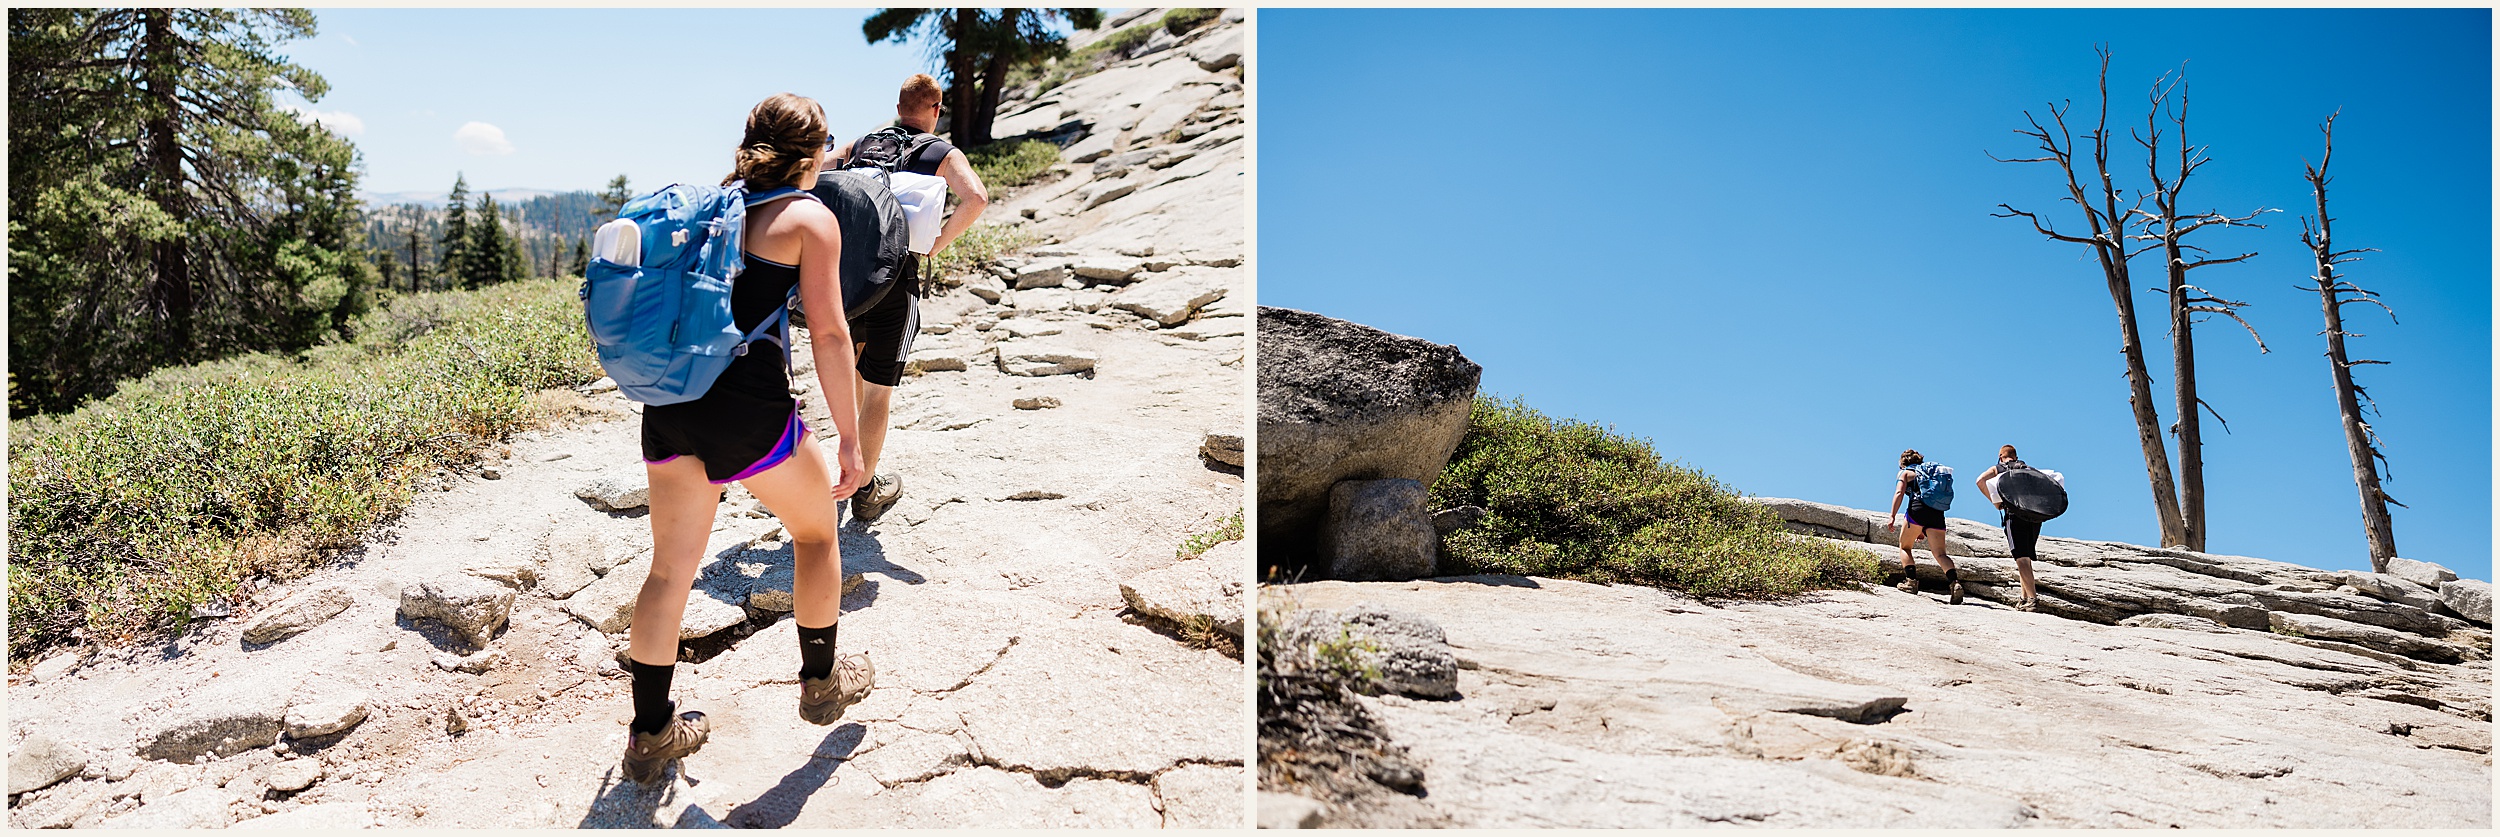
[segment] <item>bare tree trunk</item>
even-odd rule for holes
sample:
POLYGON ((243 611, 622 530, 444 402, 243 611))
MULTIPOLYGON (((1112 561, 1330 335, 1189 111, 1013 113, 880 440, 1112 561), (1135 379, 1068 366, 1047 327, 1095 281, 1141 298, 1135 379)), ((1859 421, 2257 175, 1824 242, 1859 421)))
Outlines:
MULTIPOLYGON (((145 124, 152 177, 149 187, 150 198, 180 227, 190 219, 190 208, 185 185, 180 137, 182 110, 178 95, 181 56, 177 54, 171 11, 153 8, 143 13, 143 72, 153 106, 145 124)), ((169 360, 187 357, 192 343, 191 326, 195 306, 185 235, 155 242, 152 254, 153 280, 149 295, 167 321, 169 331, 164 349, 169 360)))
POLYGON ((2316 167, 2305 167, 2305 178, 2312 184, 2316 211, 2314 219, 2304 220, 2303 242, 2309 246, 2316 264, 2315 285, 2321 297, 2332 380, 2361 506, 2363 520, 2373 571, 2385 573, 2389 560, 2397 556, 2387 504, 2402 506, 2382 489, 2379 464, 2386 462, 2374 431, 2361 416, 2365 401, 2376 412, 2364 389, 2353 382, 2352 366, 2388 363, 2376 360, 2350 360, 2343 339, 2348 336, 2340 310, 2344 304, 2376 304, 2394 320, 2393 312, 2371 292, 2336 276, 2335 265, 2354 261, 2370 248, 2336 251, 2331 242, 2331 219, 2327 210, 2327 169, 2332 153, 2332 114, 2321 129, 2326 136, 2325 151, 2316 167))
POLYGON ((1010 67, 1009 55, 1004 47, 994 46, 982 74, 978 107, 975 117, 973 138, 967 142, 959 141, 958 145, 975 146, 985 145, 996 139, 992 136, 994 123, 1010 67))
POLYGON ((2185 182, 2209 160, 2188 140, 2187 89, 2183 69, 2174 84, 2167 74, 2152 86, 2144 136, 2138 140, 2147 149, 2147 168, 2155 211, 2144 214, 2147 238, 2159 240, 2164 256, 2166 279, 2165 289, 2173 358, 2176 419, 2172 429, 2179 441, 2181 514, 2186 549, 2205 552, 2208 532, 2205 510, 2201 428, 2202 413, 2212 411, 2199 394, 2193 337, 2196 313, 2220 313, 2240 323, 2256 341, 2261 354, 2267 351, 2261 337, 2236 311, 2246 303, 2222 299, 2187 281, 2188 270, 2214 265, 2238 262, 2255 256, 2253 252, 2227 258, 2190 258, 2187 253, 2203 249, 2182 243, 2185 235, 2211 225, 2263 227, 2250 221, 2270 209, 2261 208, 2240 219, 2213 213, 2183 213, 2180 208, 2185 182), (2177 132, 2170 176, 2164 174, 2161 125, 2165 113, 2177 132))
POLYGON ((2069 199, 2083 210, 2091 231, 2089 238, 2061 234, 2037 214, 2002 205, 1998 216, 2027 218, 2040 234, 2055 240, 2092 246, 2120 319, 2123 358, 2130 389, 2129 402, 2145 461, 2163 546, 2184 547, 2186 536, 2169 459, 2153 399, 2133 302, 2128 260, 2142 251, 2129 252, 2127 231, 2138 207, 2119 208, 2117 191, 2109 171, 2107 70, 2110 54, 2105 47, 2098 52, 2101 59, 2099 120, 2087 137, 2092 141, 2099 208, 2076 176, 2073 155, 2076 142, 2064 120, 2065 108, 2050 106, 2056 132, 2031 117, 2032 131, 2017 131, 2038 140, 2049 156, 2004 162, 2056 162, 2066 176, 2069 199))

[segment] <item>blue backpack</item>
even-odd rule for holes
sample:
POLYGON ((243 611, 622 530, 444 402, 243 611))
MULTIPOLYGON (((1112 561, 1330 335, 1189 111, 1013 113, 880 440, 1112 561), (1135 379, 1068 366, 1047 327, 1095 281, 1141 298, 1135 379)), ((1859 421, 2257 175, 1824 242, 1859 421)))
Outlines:
POLYGON ((1952 471, 1950 467, 1932 463, 1920 463, 1909 468, 1916 476, 1918 501, 1925 506, 1941 511, 1948 510, 1953 498, 1952 471))
POLYGON ((725 187, 674 185, 630 200, 618 215, 640 227, 640 265, 622 265, 599 258, 590 263, 580 293, 599 362, 627 398, 650 406, 679 403, 700 398, 734 359, 747 353, 751 343, 763 339, 782 345, 787 360, 787 341, 780 334, 788 316, 786 304, 749 333, 737 329, 731 307, 731 285, 743 269, 743 225, 748 207, 780 199, 812 196, 789 187, 749 194, 740 183, 725 187))

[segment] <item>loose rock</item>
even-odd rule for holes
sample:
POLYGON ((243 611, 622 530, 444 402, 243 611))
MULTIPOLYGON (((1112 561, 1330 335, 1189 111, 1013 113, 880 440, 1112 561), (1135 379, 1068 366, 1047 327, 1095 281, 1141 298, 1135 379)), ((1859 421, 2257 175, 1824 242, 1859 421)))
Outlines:
POLYGON ((1015 409, 1024 410, 1035 410, 1056 408, 1062 406, 1061 400, 1055 397, 1047 396, 1023 397, 1014 399, 1012 404, 1015 409))
POLYGON ((602 478, 591 481, 576 489, 575 495, 590 502, 602 511, 621 512, 648 506, 648 485, 641 479, 632 480, 616 478, 602 478))
POLYGON ((1171 271, 1127 287, 1112 295, 1109 304, 1114 308, 1135 313, 1168 327, 1187 321, 1198 308, 1222 298, 1231 290, 1232 282, 1229 276, 1199 269, 1171 271))
POLYGON ((301 700, 287 709, 284 718, 285 733, 292 738, 300 739, 332 734, 354 727, 366 719, 370 710, 370 697, 360 692, 343 692, 334 694, 324 694, 301 700))
POLYGON ((1239 467, 1245 464, 1245 441, 1238 429, 1219 427, 1204 431, 1200 453, 1209 459, 1228 465, 1239 467))
POLYGON ((13 796, 49 786, 83 772, 88 762, 88 756, 78 747, 60 742, 39 732, 31 732, 20 742, 8 758, 7 793, 13 796))
POLYGON ((490 670, 504 661, 505 655, 503 649, 491 649, 463 657, 449 652, 439 652, 433 655, 431 661, 436 667, 444 670, 472 674, 482 674, 490 670))
POLYGON ((2492 624, 2492 586, 2490 582, 2460 579, 2443 583, 2439 589, 2439 599, 2447 608, 2470 621, 2487 626, 2492 624))
POLYGON ((1241 576, 1247 549, 1238 541, 1225 541, 1198 558, 1141 574, 1120 584, 1121 597, 1135 610, 1177 625, 1205 625, 1236 638, 1243 637, 1243 581, 1241 576))
POLYGON ((353 603, 354 596, 344 585, 328 584, 297 593, 279 601, 244 624, 242 633, 244 641, 252 643, 271 643, 302 632, 320 624, 342 612, 353 603))
POLYGON ((402 592, 399 613, 410 620, 433 619, 453 631, 473 647, 482 647, 507 623, 515 597, 513 589, 465 574, 422 581, 402 592))
POLYGON ((310 787, 321 779, 324 773, 324 764, 318 758, 298 758, 280 762, 265 769, 263 773, 263 780, 270 789, 283 792, 298 792, 310 787))
POLYGON ((2386 572, 2434 591, 2447 582, 2457 580, 2458 576, 2446 567, 2433 563, 2396 557, 2389 559, 2386 572))
POLYGON ((286 694, 257 683, 233 682, 190 696, 185 706, 166 716, 154 730, 143 734, 139 754, 145 758, 186 764, 208 755, 225 756, 275 743, 285 726, 286 694))
POLYGON ((1001 371, 1011 375, 1035 377, 1077 373, 1094 369, 1099 359, 1094 353, 1068 347, 1039 343, 1028 344, 1019 341, 998 344, 998 366, 1001 371))
POLYGON ((1321 546, 1327 577, 1345 580, 1405 580, 1430 576, 1436 568, 1438 538, 1425 507, 1428 493, 1420 481, 1402 479, 1350 480, 1337 484, 1330 493, 1328 517, 1321 546))

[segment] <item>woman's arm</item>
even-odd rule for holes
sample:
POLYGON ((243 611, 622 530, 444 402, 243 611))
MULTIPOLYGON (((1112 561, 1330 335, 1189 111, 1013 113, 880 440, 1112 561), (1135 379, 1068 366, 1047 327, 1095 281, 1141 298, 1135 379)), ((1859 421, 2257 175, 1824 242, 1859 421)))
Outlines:
POLYGON ((1906 478, 1896 481, 1896 489, 1892 497, 1890 509, 1887 520, 1887 528, 1895 528, 1901 509, 1901 504, 1907 484, 1906 478))
POLYGON ((866 481, 864 461, 859 445, 856 357, 845 317, 838 273, 841 239, 838 223, 828 209, 812 201, 792 201, 783 213, 798 216, 801 241, 799 294, 805 309, 822 313, 811 321, 817 326, 811 331, 810 341, 818 382, 817 392, 826 399, 828 411, 839 439, 835 458, 840 471, 831 493, 836 500, 848 497, 866 481))

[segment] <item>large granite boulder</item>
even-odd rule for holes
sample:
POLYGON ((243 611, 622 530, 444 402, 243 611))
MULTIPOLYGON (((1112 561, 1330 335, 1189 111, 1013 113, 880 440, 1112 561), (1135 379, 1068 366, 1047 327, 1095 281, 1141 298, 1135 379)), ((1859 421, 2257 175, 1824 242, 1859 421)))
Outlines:
POLYGON ((1333 487, 1346 480, 1409 479, 1430 487, 1465 432, 1481 368, 1454 348, 1294 309, 1261 306, 1258 311, 1258 494, 1262 566, 1305 562, 1317 544, 1333 487))

